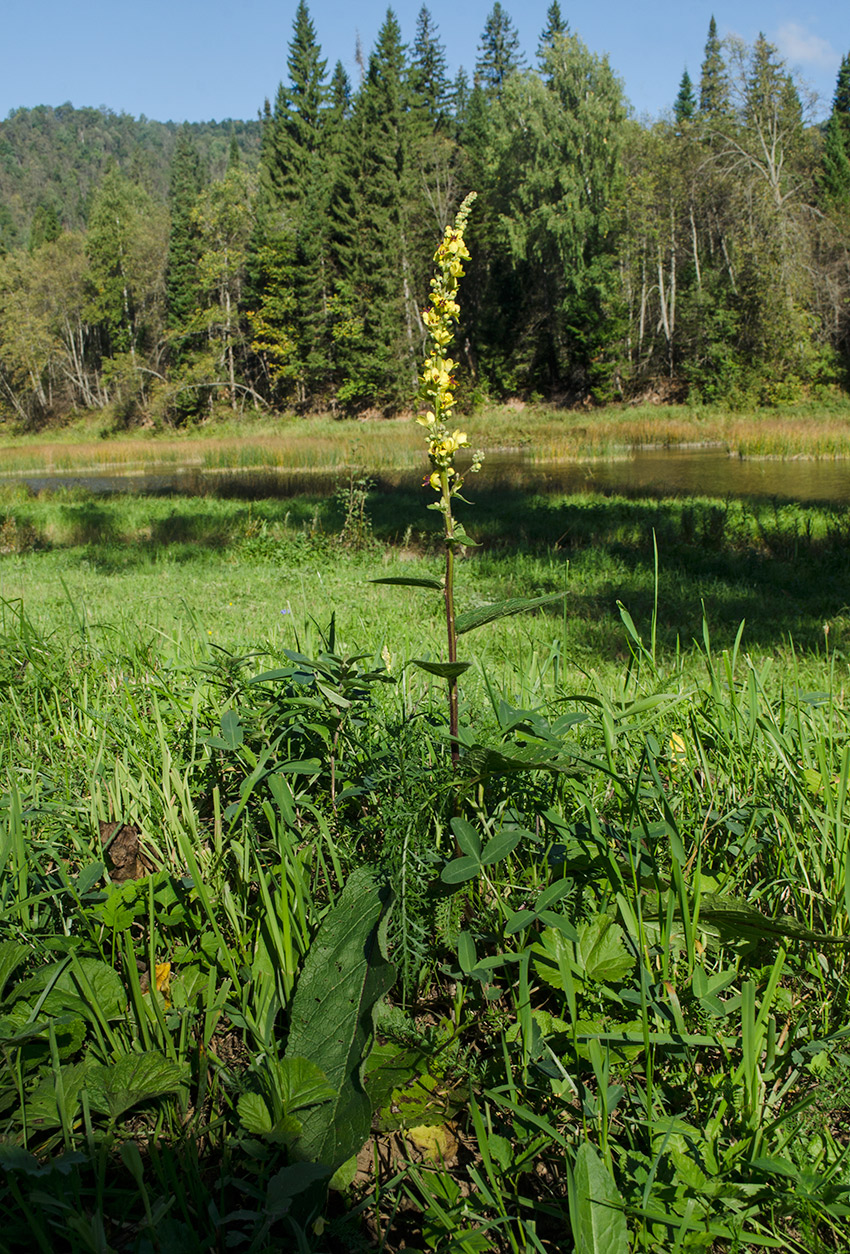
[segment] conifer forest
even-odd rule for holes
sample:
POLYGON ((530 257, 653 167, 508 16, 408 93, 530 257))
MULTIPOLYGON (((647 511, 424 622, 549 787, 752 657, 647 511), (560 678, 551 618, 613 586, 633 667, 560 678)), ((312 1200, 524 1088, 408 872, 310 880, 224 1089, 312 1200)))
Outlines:
POLYGON ((844 384, 850 343, 850 55, 842 60, 828 121, 816 121, 813 102, 764 36, 752 46, 719 37, 712 17, 704 48, 681 50, 701 71, 693 81, 686 70, 666 118, 636 120, 607 59, 586 46, 553 2, 536 49, 522 49, 511 18, 497 0, 485 24, 474 67, 449 80, 446 48, 427 8, 421 8, 408 44, 391 9, 356 81, 327 65, 307 4, 300 0, 282 78, 254 121, 174 125, 66 105, 16 110, 0 126, 0 404, 7 417, 29 428, 46 426, 80 410, 112 407, 122 424, 186 425, 222 408, 391 413, 411 405, 427 339, 423 323, 434 244, 469 190, 478 194, 467 237, 471 253, 458 353, 459 402, 516 395, 576 404, 646 397, 754 405, 790 401, 844 384))

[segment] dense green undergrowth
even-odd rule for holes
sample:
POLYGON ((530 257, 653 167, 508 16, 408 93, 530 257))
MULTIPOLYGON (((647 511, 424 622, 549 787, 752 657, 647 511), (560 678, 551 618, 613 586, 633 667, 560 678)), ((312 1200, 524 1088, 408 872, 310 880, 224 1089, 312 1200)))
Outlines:
POLYGON ((452 772, 441 687, 407 665, 413 655, 439 658, 443 640, 426 591, 368 586, 370 576, 433 574, 432 541, 402 532, 398 502, 373 497, 359 552, 338 543, 342 517, 320 502, 259 503, 7 498, 0 569, 0 754, 0 1209, 7 1248, 138 1251, 419 1249, 424 1251, 845 1250, 850 1234, 846 1137, 849 751, 844 643, 846 519, 838 513, 679 502, 525 501, 518 548, 519 504, 480 497, 475 522, 485 547, 458 574, 465 606, 567 589, 565 609, 493 623, 476 632, 462 695, 459 768, 452 772))

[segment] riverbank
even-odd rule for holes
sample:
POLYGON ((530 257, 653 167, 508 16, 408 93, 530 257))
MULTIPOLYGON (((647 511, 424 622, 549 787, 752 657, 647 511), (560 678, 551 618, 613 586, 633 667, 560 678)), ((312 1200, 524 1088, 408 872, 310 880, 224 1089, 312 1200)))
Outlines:
MULTIPOLYGON (((247 414, 236 422, 229 418, 180 431, 165 429, 114 431, 102 415, 87 415, 61 428, 27 435, 0 426, 0 461, 6 474, 31 471, 138 470, 150 464, 216 469, 257 468, 336 470, 355 464, 370 472, 410 469, 423 461, 422 432, 410 418, 342 420, 319 416, 304 418, 283 414, 275 416, 247 414)), ((610 406, 597 410, 575 411, 518 402, 486 407, 458 418, 474 446, 487 451, 514 449, 539 462, 602 459, 625 455, 633 448, 716 447, 739 457, 850 458, 850 400, 835 398, 824 402, 750 412, 680 406, 610 406)))

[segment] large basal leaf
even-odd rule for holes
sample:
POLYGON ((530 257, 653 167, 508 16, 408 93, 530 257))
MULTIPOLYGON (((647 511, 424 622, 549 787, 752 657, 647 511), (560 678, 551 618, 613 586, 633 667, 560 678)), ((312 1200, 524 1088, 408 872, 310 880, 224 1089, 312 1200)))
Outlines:
POLYGON ((457 616, 455 622, 456 635, 461 635, 480 626, 498 619, 562 601, 566 594, 565 591, 531 598, 511 598, 467 611, 457 616))
POLYGON ((338 901, 324 919, 306 957, 292 1003, 290 1032, 286 1052, 287 1059, 306 1058, 322 1070, 334 1093, 332 1099, 306 1109, 302 1117, 303 1133, 293 1149, 298 1158, 336 1168, 360 1150, 370 1133, 371 1107, 362 1079, 363 1066, 374 1034, 373 1014, 376 1005, 393 984, 396 972, 386 956, 386 914, 388 895, 367 867, 353 871, 338 901))
MULTIPOLYGON (((785 915, 772 918, 762 914, 744 901, 712 894, 702 894, 699 903, 699 925, 719 934, 722 940, 735 941, 776 940, 805 942, 822 946, 850 946, 850 937, 829 935, 811 930, 791 916, 785 915)), ((646 895, 647 904, 643 914, 648 918, 664 917, 667 903, 654 892, 646 895)), ((673 912, 676 917, 682 916, 677 902, 673 912)))
POLYGON ((441 591, 445 590, 442 584, 439 580, 428 578, 402 577, 387 577, 369 580, 369 583, 398 586, 405 586, 421 588, 426 588, 441 591))
POLYGON ((10 939, 0 943, 0 998, 5 990, 6 985, 13 972, 27 959, 32 957, 32 950, 28 947, 10 939))
POLYGON ((30 1095, 26 1105, 27 1126, 32 1129, 44 1129, 62 1126, 70 1127, 74 1121, 80 1101, 80 1095, 93 1065, 85 1059, 81 1063, 60 1065, 58 1072, 52 1071, 43 1076, 30 1095))
POLYGON ((283 1168, 270 1179, 267 1188, 265 1210, 268 1218, 278 1218, 290 1212, 292 1200, 309 1189, 315 1184, 330 1177, 331 1173, 325 1165, 301 1162, 283 1168))
POLYGON ((85 1081, 92 1109, 107 1115, 114 1120, 137 1104, 177 1091, 185 1079, 184 1069, 156 1051, 125 1055, 112 1065, 93 1067, 85 1081))
POLYGON ((58 1015, 66 1011, 82 1015, 89 1020, 97 1022, 100 1018, 110 1020, 124 1017, 127 1005, 127 993, 117 973, 103 961, 85 956, 42 967, 27 980, 15 986, 13 994, 15 1000, 40 1001, 42 1011, 47 1014, 58 1015), (40 995, 47 989, 46 997, 40 995))
POLYGON ((585 1141, 579 1148, 571 1175, 569 1192, 570 1220, 575 1246, 575 1254, 629 1254, 628 1232, 623 1206, 623 1200, 610 1174, 593 1146, 585 1141))

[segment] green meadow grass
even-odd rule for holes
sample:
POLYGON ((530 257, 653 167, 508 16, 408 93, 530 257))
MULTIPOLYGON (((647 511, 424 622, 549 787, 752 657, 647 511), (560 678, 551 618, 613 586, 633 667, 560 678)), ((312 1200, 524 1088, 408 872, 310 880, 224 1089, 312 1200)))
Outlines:
MULTIPOLYGON (((7 1248, 191 1252, 221 1249, 508 1251, 844 1251, 850 1241, 846 1124, 850 773, 848 513, 790 505, 489 493, 479 488, 466 524, 481 544, 458 568, 459 609, 564 590, 564 606, 500 620, 462 636, 461 767, 450 772, 443 685, 407 663, 444 657, 442 602, 433 590, 372 584, 372 578, 440 576, 438 533, 415 493, 371 493, 362 548, 341 544, 345 500, 317 496, 275 500, 4 494, 0 501, 0 1216, 7 1248), (367 866, 393 890, 386 940, 397 974, 390 996, 372 1006, 362 1058, 372 1122, 367 1145, 331 1182, 298 1158, 302 1125, 323 1117, 328 1095, 299 1106, 295 1079, 305 1068, 286 1051, 304 1008, 310 956, 357 868, 367 866), (101 837, 112 822, 146 859, 124 880, 101 837)), ((329 1067, 321 1038, 311 1065, 329 1067)))

